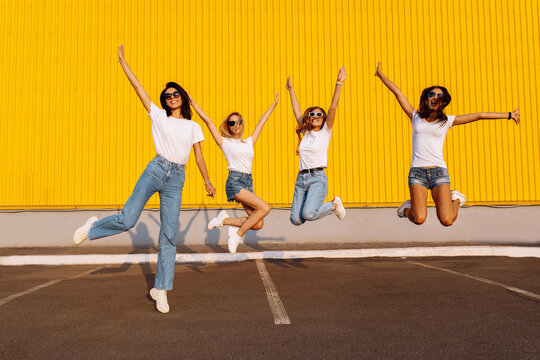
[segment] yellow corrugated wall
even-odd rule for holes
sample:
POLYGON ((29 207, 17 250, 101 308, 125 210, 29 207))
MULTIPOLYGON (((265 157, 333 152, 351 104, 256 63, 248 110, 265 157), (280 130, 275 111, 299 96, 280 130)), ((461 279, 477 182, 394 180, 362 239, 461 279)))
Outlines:
MULTIPOLYGON (((155 155, 149 119, 117 61, 117 46, 124 43, 126 59, 155 103, 166 81, 174 80, 184 86, 217 124, 231 111, 240 111, 247 120, 248 134, 279 91, 281 100, 256 145, 253 171, 256 193, 276 207, 290 205, 298 166, 295 126, 285 80, 289 73, 303 109, 312 105, 329 106, 339 66, 346 65, 348 76, 343 88, 329 154, 328 172, 329 196, 340 195, 349 206, 372 206, 397 205, 408 197, 407 176, 411 155, 411 125, 390 92, 373 76, 378 59, 383 61, 382 70, 397 83, 416 107, 422 89, 435 83, 448 87, 453 99, 446 113, 455 114, 483 111, 509 111, 520 105, 523 124, 516 126, 508 120, 484 121, 454 128, 447 135, 445 154, 454 187, 466 194, 471 204, 540 203, 540 133, 538 119, 540 76, 539 4, 537 0, 489 1, 318 0, 138 1, 101 0, 87 1, 50 0, 46 2, 0 0, 0 160, 3 166, 0 178, 0 208, 117 208, 123 205, 148 161, 155 155)), ((183 197, 184 207, 227 205, 224 188, 227 171, 225 159, 198 116, 194 118, 206 133, 203 152, 218 195, 214 201, 205 196, 204 185, 192 155, 188 165, 183 197)), ((156 196, 147 205, 158 206, 156 196)))

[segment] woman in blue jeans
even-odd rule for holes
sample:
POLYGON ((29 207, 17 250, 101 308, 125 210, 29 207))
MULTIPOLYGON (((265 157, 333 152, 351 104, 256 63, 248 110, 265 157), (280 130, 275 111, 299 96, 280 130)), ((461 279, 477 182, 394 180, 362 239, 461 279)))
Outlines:
POLYGON ((293 110, 298 126, 296 131, 299 143, 297 152, 299 156, 300 170, 297 177, 290 218, 291 223, 298 226, 306 221, 314 221, 334 213, 342 222, 345 218, 346 211, 339 197, 334 197, 333 201, 324 203, 328 190, 328 182, 324 170, 327 166, 327 154, 342 85, 347 76, 344 66, 339 71, 331 104, 327 114, 321 107, 310 107, 302 114, 301 109, 289 76, 285 87, 289 90, 293 110))
POLYGON ((136 184, 132 194, 119 215, 114 215, 98 220, 96 216, 88 219, 86 223, 75 232, 73 240, 77 245, 88 239, 93 240, 127 231, 135 225, 146 203, 153 194, 158 192, 160 197, 160 214, 161 226, 159 236, 159 248, 157 269, 154 288, 150 290, 150 295, 156 302, 157 310, 166 314, 169 310, 167 291, 173 289, 174 270, 176 251, 175 236, 178 230, 182 191, 185 178, 185 165, 193 148, 197 164, 205 182, 206 191, 212 198, 216 192, 209 179, 200 144, 204 139, 200 126, 191 119, 191 110, 188 96, 184 89, 174 82, 167 83, 160 96, 160 100, 163 110, 154 104, 129 67, 124 58, 124 48, 120 45, 118 53, 121 66, 148 113, 152 122, 152 133, 157 155, 148 165, 136 184))
POLYGON ((444 108, 451 102, 451 97, 447 89, 441 86, 432 86, 424 89, 421 95, 419 108, 416 110, 396 85, 381 72, 381 62, 379 62, 375 73, 389 90, 393 92, 400 105, 411 121, 413 150, 411 165, 408 180, 411 197, 397 209, 397 215, 402 218, 407 218, 412 222, 419 225, 425 222, 427 215, 427 198, 429 189, 435 203, 437 216, 441 224, 445 226, 451 226, 456 220, 459 207, 465 203, 466 197, 456 190, 450 190, 450 180, 446 164, 443 155, 443 147, 446 134, 452 126, 465 124, 483 119, 512 119, 518 125, 520 121, 519 108, 512 112, 498 113, 494 112, 476 113, 454 116, 444 114, 444 108))

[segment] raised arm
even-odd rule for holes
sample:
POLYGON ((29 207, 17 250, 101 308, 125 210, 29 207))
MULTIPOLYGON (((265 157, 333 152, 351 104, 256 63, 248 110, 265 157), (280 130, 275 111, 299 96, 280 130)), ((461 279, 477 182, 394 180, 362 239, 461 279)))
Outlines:
POLYGON ((405 96, 397 86, 387 77, 382 73, 381 68, 381 63, 379 60, 375 76, 380 78, 383 83, 393 92, 397 99, 400 105, 409 118, 411 118, 414 111, 413 107, 405 96))
POLYGON ((192 99, 191 95, 188 94, 189 98, 190 104, 197 113, 205 123, 207 126, 210 132, 217 144, 221 147, 223 143, 223 139, 218 130, 214 124, 211 120, 200 108, 196 102, 192 99))
POLYGON ((118 51, 119 61, 126 75, 148 113, 150 113, 151 105, 151 100, 150 98, 128 65, 124 58, 124 49, 123 45, 119 45, 118 51))
POLYGON ((276 93, 275 99, 274 101, 268 109, 259 120, 251 136, 253 145, 254 145, 258 138, 266 122, 270 116, 277 105, 277 104, 279 100, 279 93, 276 93))
POLYGON ((293 110, 293 112, 299 126, 301 126, 303 117, 303 115, 297 98, 293 87, 290 80, 290 74, 287 79, 286 86, 286 87, 290 94, 291 102, 293 110))
POLYGON ((205 182, 205 189, 208 194, 206 195, 214 198, 216 190, 212 184, 209 178, 205 161, 203 156, 200 142, 196 142, 198 143, 193 144, 193 148, 197 165, 203 178, 205 182))
POLYGON ((512 112, 504 113, 493 112, 479 113, 474 113, 456 116, 454 121, 453 126, 457 125, 461 125, 480 120, 485 119, 506 119, 510 120, 510 119, 514 120, 515 124, 519 126, 520 120, 519 106, 517 109, 512 112))
POLYGON ((346 71, 343 65, 339 71, 331 104, 328 110, 326 120, 326 125, 328 129, 332 129, 334 122, 340 95, 342 84, 347 76, 346 71))

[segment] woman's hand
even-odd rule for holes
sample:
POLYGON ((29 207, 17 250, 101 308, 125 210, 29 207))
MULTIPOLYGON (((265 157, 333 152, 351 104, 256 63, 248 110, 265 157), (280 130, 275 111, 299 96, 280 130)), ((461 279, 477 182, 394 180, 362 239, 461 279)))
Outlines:
POLYGON ((187 91, 186 93, 188 97, 189 103, 191 106, 193 106, 194 102, 191 96, 187 91))
POLYGON ((343 83, 347 76, 346 70, 344 66, 342 66, 339 71, 337 79, 337 82, 343 83))
POLYGON ((216 188, 210 183, 209 183, 205 185, 205 190, 206 190, 208 194, 206 195, 212 197, 213 200, 216 192, 216 188))
POLYGON ((293 87, 290 80, 290 74, 287 79, 286 86, 287 90, 289 90, 293 89, 293 87))
POLYGON ((124 49, 123 45, 120 45, 118 48, 118 54, 119 60, 120 62, 125 61, 124 56, 124 49))
POLYGON ((373 75, 380 77, 382 74, 381 65, 381 61, 379 61, 377 66, 376 73, 373 75))
POLYGON ((279 100, 279 93, 276 93, 275 97, 274 104, 277 104, 279 100))
POLYGON ((511 119, 514 120, 515 124, 518 125, 519 125, 520 121, 520 119, 519 106, 517 109, 513 111, 511 115, 511 119))

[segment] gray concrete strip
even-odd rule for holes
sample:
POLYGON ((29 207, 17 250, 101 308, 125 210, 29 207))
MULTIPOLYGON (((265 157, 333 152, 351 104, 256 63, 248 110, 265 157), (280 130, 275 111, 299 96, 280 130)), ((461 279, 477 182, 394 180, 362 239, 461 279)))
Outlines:
POLYGON ((491 280, 475 276, 470 275, 447 269, 421 263, 413 261, 409 261, 409 263, 419 266, 440 271, 445 272, 464 277, 479 281, 491 285, 501 287, 511 292, 531 298, 535 300, 540 300, 540 295, 524 290, 511 286, 507 285, 491 280))
MULTIPOLYGON (((359 258, 382 257, 435 257, 482 256, 534 257, 540 258, 540 247, 490 246, 448 246, 444 247, 419 247, 372 249, 309 250, 271 251, 239 253, 235 254, 225 253, 193 253, 176 255, 176 263, 180 264, 187 263, 226 263, 250 260, 265 259, 296 259, 319 258, 359 258)), ((70 265, 144 263, 157 263, 157 254, 99 254, 77 255, 52 255, 20 256, 0 256, 0 265, 4 266, 25 265, 70 265)))
POLYGON ((257 258, 256 263, 260 275, 265 288, 269 304, 273 314, 275 325, 289 324, 291 323, 283 304, 280 298, 276 288, 264 264, 263 260, 257 258))
POLYGON ((69 280, 79 278, 92 273, 101 269, 101 267, 96 268, 71 277, 59 279, 52 280, 48 282, 31 288, 26 290, 6 297, 0 300, 0 307, 20 297, 34 292, 53 285, 65 280, 69 280))

